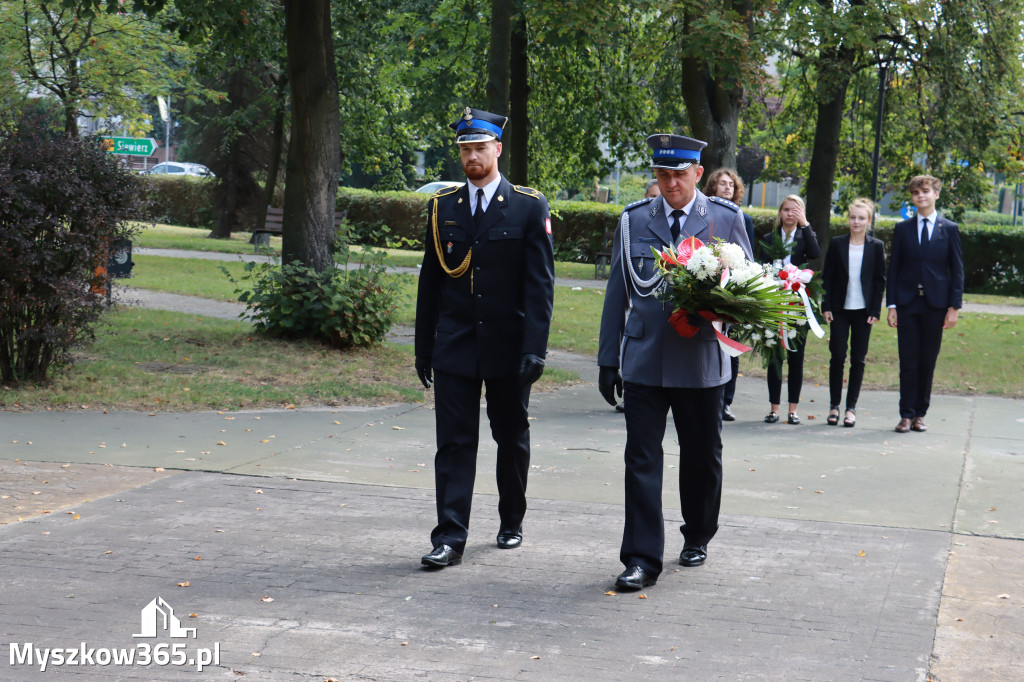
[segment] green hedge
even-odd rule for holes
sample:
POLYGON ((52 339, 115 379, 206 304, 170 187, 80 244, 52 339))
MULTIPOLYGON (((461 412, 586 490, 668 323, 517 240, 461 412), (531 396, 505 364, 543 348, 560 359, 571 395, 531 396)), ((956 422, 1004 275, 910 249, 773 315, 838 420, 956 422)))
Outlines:
POLYGON ((150 175, 144 177, 143 211, 145 218, 157 222, 190 227, 212 227, 214 219, 213 206, 213 189, 216 182, 210 179, 191 176, 150 175))

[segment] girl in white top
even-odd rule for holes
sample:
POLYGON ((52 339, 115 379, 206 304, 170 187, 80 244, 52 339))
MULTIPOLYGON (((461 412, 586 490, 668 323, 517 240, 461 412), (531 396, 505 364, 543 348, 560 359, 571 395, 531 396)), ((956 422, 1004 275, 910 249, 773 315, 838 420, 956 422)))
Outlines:
POLYGON ((859 198, 853 201, 848 209, 849 233, 833 238, 826 256, 823 274, 823 285, 825 293, 822 304, 823 317, 831 326, 829 345, 831 355, 829 376, 830 408, 827 423, 832 426, 839 423, 839 406, 842 394, 843 378, 848 338, 851 364, 843 425, 852 428, 856 422, 856 407, 862 382, 871 328, 879 320, 885 280, 885 251, 881 241, 867 234, 873 220, 875 206, 869 199, 859 198))

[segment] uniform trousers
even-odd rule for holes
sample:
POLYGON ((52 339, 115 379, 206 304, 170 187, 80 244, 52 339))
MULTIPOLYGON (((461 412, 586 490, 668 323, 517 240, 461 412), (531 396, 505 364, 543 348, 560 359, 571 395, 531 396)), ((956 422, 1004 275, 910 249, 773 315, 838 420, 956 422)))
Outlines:
POLYGON ((522 387, 518 376, 484 379, 465 377, 435 370, 434 379, 437 452, 435 458, 436 501, 438 522, 431 534, 432 546, 447 544, 462 554, 467 540, 475 476, 480 426, 480 399, 483 386, 491 434, 497 445, 496 476, 499 499, 498 510, 502 529, 518 529, 526 512, 526 489, 530 458, 529 427, 527 416, 530 386, 522 387))
POLYGON ((850 366, 846 403, 846 409, 852 410, 856 408, 863 379, 866 355, 869 343, 871 328, 867 321, 868 314, 866 309, 849 310, 849 309, 833 311, 833 319, 830 325, 829 347, 830 351, 829 379, 830 405, 838 406, 841 402, 844 369, 847 350, 847 341, 849 338, 850 366))
POLYGON ((656 578, 662 571, 665 539, 662 497, 664 462, 663 443, 669 409, 672 413, 680 449, 678 472, 681 509, 684 523, 680 528, 686 545, 705 545, 718 530, 722 483, 722 442, 721 438, 724 385, 711 388, 667 388, 625 382, 624 387, 625 415, 627 431, 625 451, 625 524, 619 560, 626 566, 637 565, 656 578))
MULTIPOLYGON (((794 350, 784 353, 788 370, 788 403, 799 403, 802 386, 804 362, 804 354, 806 337, 800 338, 790 341, 794 350)), ((769 402, 773 405, 781 403, 782 368, 782 361, 769 366, 767 370, 767 379, 769 394, 769 402)))
POLYGON ((900 393, 899 408, 901 418, 924 417, 929 407, 934 371, 941 344, 946 308, 932 308, 924 296, 916 296, 907 306, 897 306, 897 330, 900 371, 900 393))

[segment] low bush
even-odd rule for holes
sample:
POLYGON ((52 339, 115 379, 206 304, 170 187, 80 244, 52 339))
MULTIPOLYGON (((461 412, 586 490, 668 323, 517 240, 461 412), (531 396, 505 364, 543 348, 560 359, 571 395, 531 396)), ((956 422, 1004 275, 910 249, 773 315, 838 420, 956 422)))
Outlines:
POLYGON ((214 191, 216 180, 192 176, 150 175, 141 177, 145 201, 145 217, 156 222, 192 227, 212 228, 214 221, 214 191))
POLYGON ((129 237, 136 231, 130 225, 139 192, 137 178, 121 168, 116 158, 103 152, 95 139, 49 136, 27 126, 19 130, 16 125, 0 132, 0 380, 6 383, 46 381, 50 369, 68 363, 71 349, 93 337, 93 325, 104 310, 105 282, 96 272, 108 264, 110 244, 129 237))

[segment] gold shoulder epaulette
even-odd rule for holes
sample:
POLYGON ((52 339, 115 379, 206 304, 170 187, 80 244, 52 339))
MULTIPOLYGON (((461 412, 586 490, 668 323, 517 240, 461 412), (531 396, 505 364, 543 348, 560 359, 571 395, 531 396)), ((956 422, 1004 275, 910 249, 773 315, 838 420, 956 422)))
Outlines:
POLYGON ((443 187, 434 192, 430 197, 435 198, 445 196, 458 191, 462 186, 450 186, 448 187, 443 187))
POLYGON ((535 189, 528 187, 516 185, 513 185, 513 190, 517 192, 540 200, 543 196, 540 192, 535 189))

